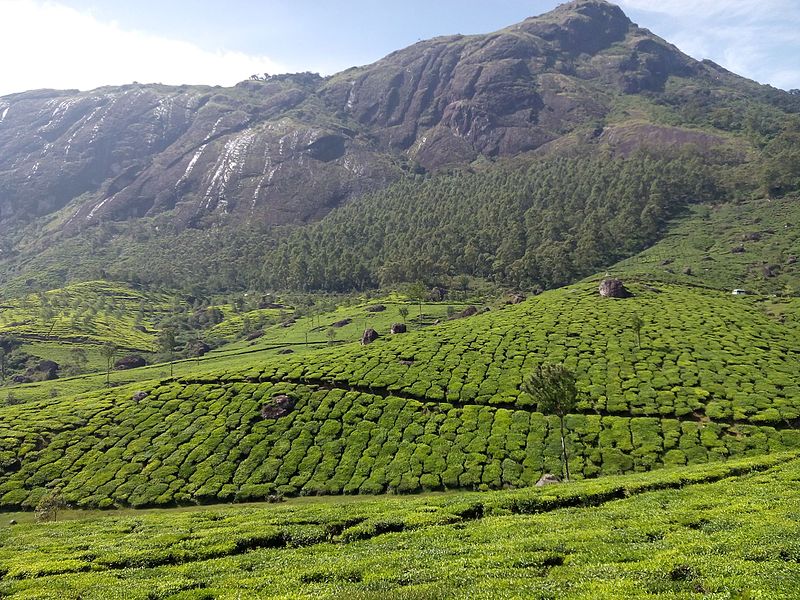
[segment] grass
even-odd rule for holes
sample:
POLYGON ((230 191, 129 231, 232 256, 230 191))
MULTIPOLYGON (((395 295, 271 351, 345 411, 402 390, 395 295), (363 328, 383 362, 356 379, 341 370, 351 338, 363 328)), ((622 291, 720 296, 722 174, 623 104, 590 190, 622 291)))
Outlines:
POLYGON ((713 206, 702 205, 693 207, 689 214, 675 222, 668 230, 664 239, 645 251, 612 267, 609 272, 624 276, 669 281, 730 291, 737 288, 745 289, 760 294, 782 294, 797 295, 800 291, 800 262, 792 262, 791 257, 800 258, 800 200, 795 196, 776 200, 759 200, 713 206), (744 252, 732 252, 736 248, 744 252))
POLYGON ((800 472, 800 461, 793 454, 771 456, 535 489, 481 493, 455 493, 407 499, 392 498, 304 500, 269 506, 221 507, 174 511, 144 511, 45 524, 22 524, 0 530, 0 593, 10 598, 308 598, 439 598, 462 597, 513 598, 608 598, 631 597, 682 598, 793 598, 800 578, 797 562, 797 496, 792 491, 800 472))

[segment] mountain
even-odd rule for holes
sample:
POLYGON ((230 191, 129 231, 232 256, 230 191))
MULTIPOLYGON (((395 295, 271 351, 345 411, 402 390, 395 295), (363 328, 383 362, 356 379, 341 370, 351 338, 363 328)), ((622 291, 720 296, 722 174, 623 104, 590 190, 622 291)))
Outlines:
MULTIPOLYGON (((324 78, 309 73, 256 77, 231 88, 135 84, 86 92, 41 90, 0 97, 0 278, 33 281, 46 269, 37 257, 48 252, 63 256, 99 256, 105 271, 128 250, 149 257, 154 239, 174 253, 174 237, 186 229, 214 231, 219 225, 252 228, 256 237, 272 226, 298 226, 322 220, 332 209, 400 182, 411 182, 452 169, 482 165, 485 170, 503 159, 583 153, 628 156, 643 148, 658 152, 690 147, 707 159, 730 166, 758 163, 771 141, 785 133, 787 121, 800 111, 800 98, 738 77, 707 61, 697 61, 628 19, 620 8, 603 0, 576 0, 492 34, 435 38, 393 53, 378 62, 324 78), (148 234, 124 238, 114 223, 138 223, 148 234), (85 231, 99 224, 107 227, 99 235, 85 231)), ((773 188, 781 194, 795 183, 785 166, 772 171, 773 188)), ((72 265, 57 264, 55 284, 78 277, 72 265)), ((213 254, 228 254, 233 235, 212 241, 213 254)), ((136 258, 128 270, 135 273, 144 265, 136 258)), ((195 264, 205 259, 194 255, 188 259, 195 264)))

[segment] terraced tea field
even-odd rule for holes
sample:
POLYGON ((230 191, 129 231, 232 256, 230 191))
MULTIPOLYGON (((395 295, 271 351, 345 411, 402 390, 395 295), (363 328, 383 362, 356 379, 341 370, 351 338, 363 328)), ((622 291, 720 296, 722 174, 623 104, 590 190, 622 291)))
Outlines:
POLYGON ((764 294, 799 294, 800 288, 800 197, 792 196, 781 199, 765 199, 714 206, 702 205, 693 207, 690 213, 676 221, 662 240, 643 252, 612 267, 609 271, 625 278, 636 277, 704 286, 730 291, 737 288, 764 294))
POLYGON ((583 285, 547 293, 524 304, 376 342, 366 348, 354 345, 253 362, 250 366, 149 383, 110 392, 2 408, 0 506, 33 508, 48 487, 61 486, 68 500, 79 506, 150 506, 264 499, 271 495, 407 492, 447 489, 491 489, 532 485, 543 472, 561 472, 558 418, 537 413, 534 400, 519 390, 523 374, 543 361, 562 361, 577 373, 581 395, 577 411, 566 418, 571 473, 582 478, 718 460, 800 447, 800 435, 796 430, 800 400, 796 380, 798 357, 792 330, 767 316, 755 300, 673 286, 631 286, 637 297, 624 300, 600 299, 594 286, 583 285), (266 418, 261 411, 284 395, 290 409, 266 418), (627 321, 633 312, 642 315, 641 348, 627 321))
POLYGON ((800 506, 795 487, 800 474, 800 462, 793 453, 581 482, 570 485, 509 491, 429 495, 416 498, 300 499, 283 505, 223 507, 188 510, 149 511, 44 524, 24 524, 0 529, 0 596, 12 598, 111 599, 290 598, 533 598, 614 599, 622 597, 675 598, 795 598, 800 581, 796 517, 800 506))
POLYGON ((75 284, 61 289, 4 302, 0 309, 0 335, 11 335, 33 344, 40 342, 57 341, 61 344, 99 345, 111 342, 121 349, 144 351, 153 351, 157 349, 155 324, 168 310, 170 301, 167 295, 136 291, 125 285, 97 281, 75 284))
POLYGON ((424 401, 487 405, 531 409, 534 400, 519 390, 523 375, 542 362, 562 362, 577 374, 583 412, 631 416, 675 417, 788 425, 800 417, 800 390, 796 377, 800 360, 800 345, 794 328, 767 316, 756 297, 732 297, 726 293, 665 284, 633 284, 634 298, 621 300, 599 299, 595 282, 551 291, 518 306, 447 324, 429 332, 382 340, 365 349, 354 346, 270 362, 249 371, 250 378, 328 383, 369 391, 409 396, 424 401), (638 340, 632 322, 634 313, 644 321, 638 340))

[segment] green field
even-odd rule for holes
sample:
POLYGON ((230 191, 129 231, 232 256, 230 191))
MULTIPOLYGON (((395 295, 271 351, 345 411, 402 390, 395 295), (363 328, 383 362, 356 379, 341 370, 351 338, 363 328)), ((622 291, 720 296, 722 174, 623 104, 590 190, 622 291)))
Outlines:
POLYGON ((282 505, 229 507, 97 515, 70 514, 71 520, 46 524, 22 524, 0 529, 0 595, 12 598, 108 599, 309 598, 566 598, 570 599, 655 598, 795 598, 799 580, 796 514, 800 507, 795 488, 800 474, 800 462, 794 453, 660 471, 547 488, 512 491, 428 495, 415 498, 303 499, 282 505))
POLYGON ((729 291, 739 288, 762 294, 798 295, 800 289, 800 198, 792 196, 781 199, 763 199, 734 203, 695 206, 683 217, 672 223, 663 239, 645 251, 612 267, 609 271, 624 277, 635 277, 697 285, 729 291))
POLYGON ((169 310, 169 300, 168 295, 138 291, 126 285, 96 281, 76 284, 61 289, 4 301, 0 309, 0 335, 11 335, 24 340, 35 342, 57 341, 61 344, 96 345, 112 343, 121 349, 150 352, 156 350, 156 324, 169 310))
POLYGON ((600 299, 594 284, 583 284, 545 293, 522 304, 381 339, 366 347, 350 344, 281 357, 245 351, 189 363, 196 372, 171 380, 163 375, 164 365, 138 370, 139 380, 120 389, 74 397, 66 395, 2 408, 0 506, 33 508, 48 487, 61 486, 71 504, 90 507, 143 506, 262 500, 272 495, 367 494, 452 489, 485 490, 532 485, 543 472, 560 472, 560 437, 557 417, 540 414, 532 397, 519 390, 523 374, 545 361, 562 361, 577 374, 580 395, 577 410, 566 418, 570 471, 579 478, 647 470, 664 466, 694 464, 799 447, 800 394, 795 376, 798 362, 795 329, 766 314, 760 299, 667 284, 631 284, 635 297, 624 300, 600 299), (283 393, 293 399, 293 411, 276 419, 262 418, 261 409, 283 393), (638 340, 628 320, 636 312, 644 323, 638 340), (134 399, 135 391, 148 392, 145 398, 134 399))

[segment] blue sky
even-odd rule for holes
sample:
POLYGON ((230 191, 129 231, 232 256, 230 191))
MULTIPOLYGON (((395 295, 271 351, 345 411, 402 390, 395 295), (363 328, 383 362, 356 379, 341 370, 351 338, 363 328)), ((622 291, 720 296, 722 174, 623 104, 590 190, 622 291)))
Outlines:
MULTIPOLYGON (((133 82, 196 83, 231 85, 253 73, 310 70, 328 74, 355 65, 368 63, 420 39, 452 33, 478 33, 492 31, 554 8, 559 0, 407 0, 392 3, 375 0, 292 0, 245 1, 193 0, 0 0, 0 95, 40 87, 89 89, 101 85, 133 82)), ((800 87, 800 0, 618 0, 633 21, 656 32, 696 58, 709 58, 738 73, 786 89, 800 87)))

